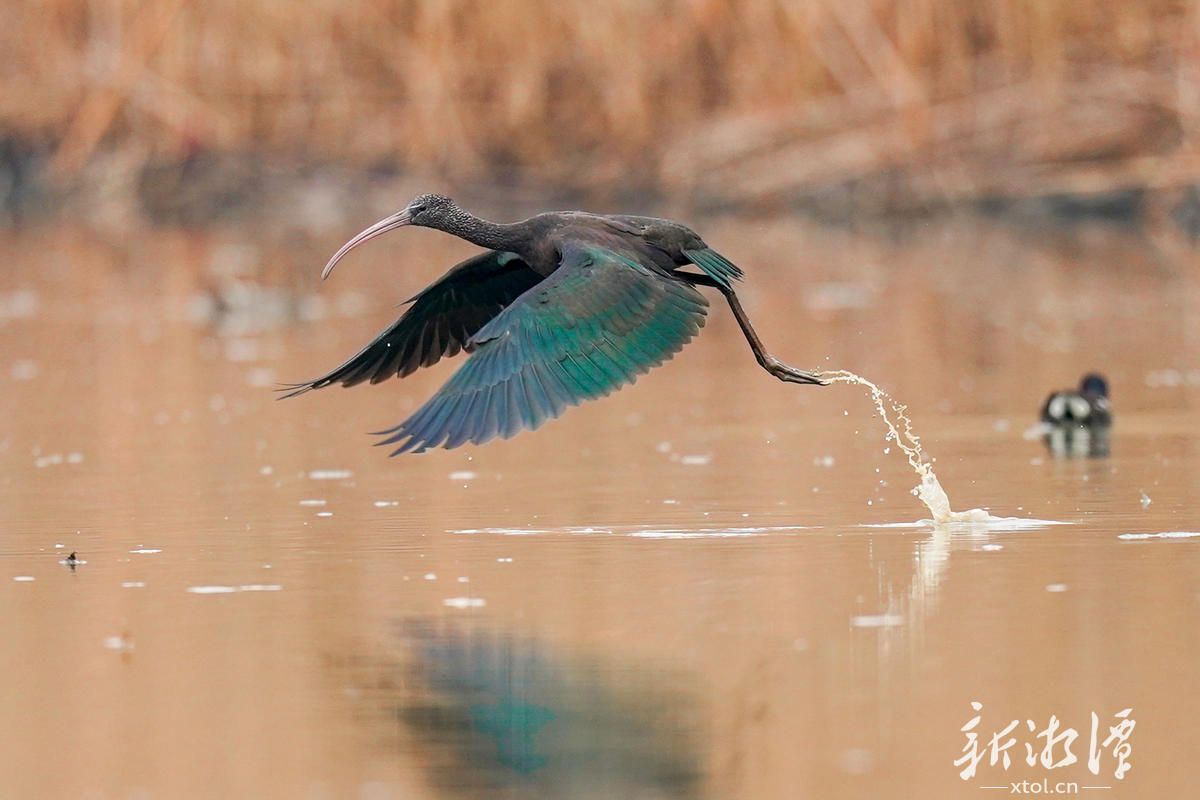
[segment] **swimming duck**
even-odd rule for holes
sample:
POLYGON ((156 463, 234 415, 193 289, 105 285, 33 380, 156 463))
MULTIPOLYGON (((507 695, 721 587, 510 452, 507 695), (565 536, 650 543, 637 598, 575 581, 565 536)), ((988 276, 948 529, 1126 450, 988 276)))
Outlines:
POLYGON ((1104 378, 1096 373, 1088 373, 1082 379, 1078 390, 1057 391, 1050 394, 1041 409, 1041 422, 1053 425, 1075 425, 1089 427, 1103 427, 1110 426, 1112 422, 1111 410, 1108 398, 1108 386, 1104 378))
POLYGON ((1108 388, 1105 379, 1097 373, 1088 373, 1082 379, 1078 390, 1057 391, 1050 394, 1042 407, 1039 424, 1035 429, 1039 430, 1048 449, 1055 457, 1103 457, 1110 454, 1112 416, 1108 396, 1108 388))

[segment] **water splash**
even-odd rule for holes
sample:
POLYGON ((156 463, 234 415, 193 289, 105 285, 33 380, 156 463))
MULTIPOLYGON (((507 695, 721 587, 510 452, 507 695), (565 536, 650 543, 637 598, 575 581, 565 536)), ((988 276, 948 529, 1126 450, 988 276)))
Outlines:
POLYGON ((925 460, 918 436, 913 432, 910 419, 906 415, 906 406, 901 404, 869 380, 845 370, 820 372, 817 377, 830 382, 863 385, 869 389, 877 409, 888 429, 887 441, 894 441, 905 454, 910 465, 918 475, 920 482, 913 490, 914 495, 927 506, 935 523, 966 522, 987 522, 994 519, 987 511, 978 508, 965 511, 952 511, 947 495, 934 473, 931 463, 925 460))

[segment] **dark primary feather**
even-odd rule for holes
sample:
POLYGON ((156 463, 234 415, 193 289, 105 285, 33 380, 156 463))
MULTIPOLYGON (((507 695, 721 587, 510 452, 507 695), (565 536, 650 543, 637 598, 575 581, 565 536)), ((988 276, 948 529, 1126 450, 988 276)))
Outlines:
POLYGON ((744 275, 742 270, 719 253, 709 248, 683 249, 682 253, 697 267, 724 286, 731 288, 733 281, 742 279, 744 275))
POLYGON ((671 357, 698 332, 704 322, 708 301, 690 285, 644 265, 634 250, 573 239, 562 243, 561 266, 546 279, 524 293, 469 340, 476 351, 451 379, 409 419, 382 434, 389 436, 379 444, 401 444, 393 454, 442 446, 453 448, 466 442, 483 443, 498 435, 507 438, 524 429, 533 429, 582 401, 604 396, 671 357))
POLYGON ((286 386, 288 397, 337 383, 350 386, 369 380, 374 384, 394 376, 404 377, 422 366, 429 366, 446 356, 474 348, 469 339, 484 325, 524 292, 543 278, 513 253, 489 251, 458 264, 439 279, 410 300, 412 304, 399 319, 346 362, 327 374, 311 381, 286 386))

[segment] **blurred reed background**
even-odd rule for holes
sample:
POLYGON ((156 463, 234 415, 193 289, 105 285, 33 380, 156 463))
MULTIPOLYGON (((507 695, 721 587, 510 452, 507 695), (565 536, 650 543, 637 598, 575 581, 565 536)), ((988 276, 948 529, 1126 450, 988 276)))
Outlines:
POLYGON ((740 0, 528 0, 524 2, 364 0, 13 0, 0 7, 0 194, 5 216, 95 214, 96 201, 125 209, 117 218, 200 223, 259 207, 263 182, 327 169, 361 180, 410 175, 433 187, 484 183, 604 204, 646 205, 648 196, 692 207, 797 206, 836 216, 976 205, 990 210, 1029 198, 1075 198, 1084 210, 1120 215, 1196 202, 1190 187, 1200 180, 1200 3, 1165 0, 1119 3, 1094 0, 740 0))

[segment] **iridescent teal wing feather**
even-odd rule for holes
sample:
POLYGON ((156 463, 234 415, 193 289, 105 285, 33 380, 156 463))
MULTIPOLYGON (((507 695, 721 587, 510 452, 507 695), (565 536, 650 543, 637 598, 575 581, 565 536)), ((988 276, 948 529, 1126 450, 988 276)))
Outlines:
POLYGON ((691 285, 648 268, 633 257, 593 243, 572 241, 562 244, 561 266, 545 280, 522 295, 474 335, 469 343, 477 348, 470 358, 428 402, 401 424, 383 433, 382 445, 401 444, 392 454, 438 447, 454 448, 467 442, 481 444, 497 436, 507 438, 525 429, 534 429, 579 402, 604 396, 670 358, 699 331, 704 322, 708 302, 691 285))
POLYGON ((393 376, 404 377, 422 366, 432 365, 443 357, 453 356, 461 350, 472 351, 471 337, 525 291, 543 278, 515 254, 489 251, 458 264, 439 279, 410 300, 412 304, 399 319, 346 362, 322 377, 302 383, 285 386, 286 397, 338 383, 348 387, 366 381, 377 383, 393 376))

